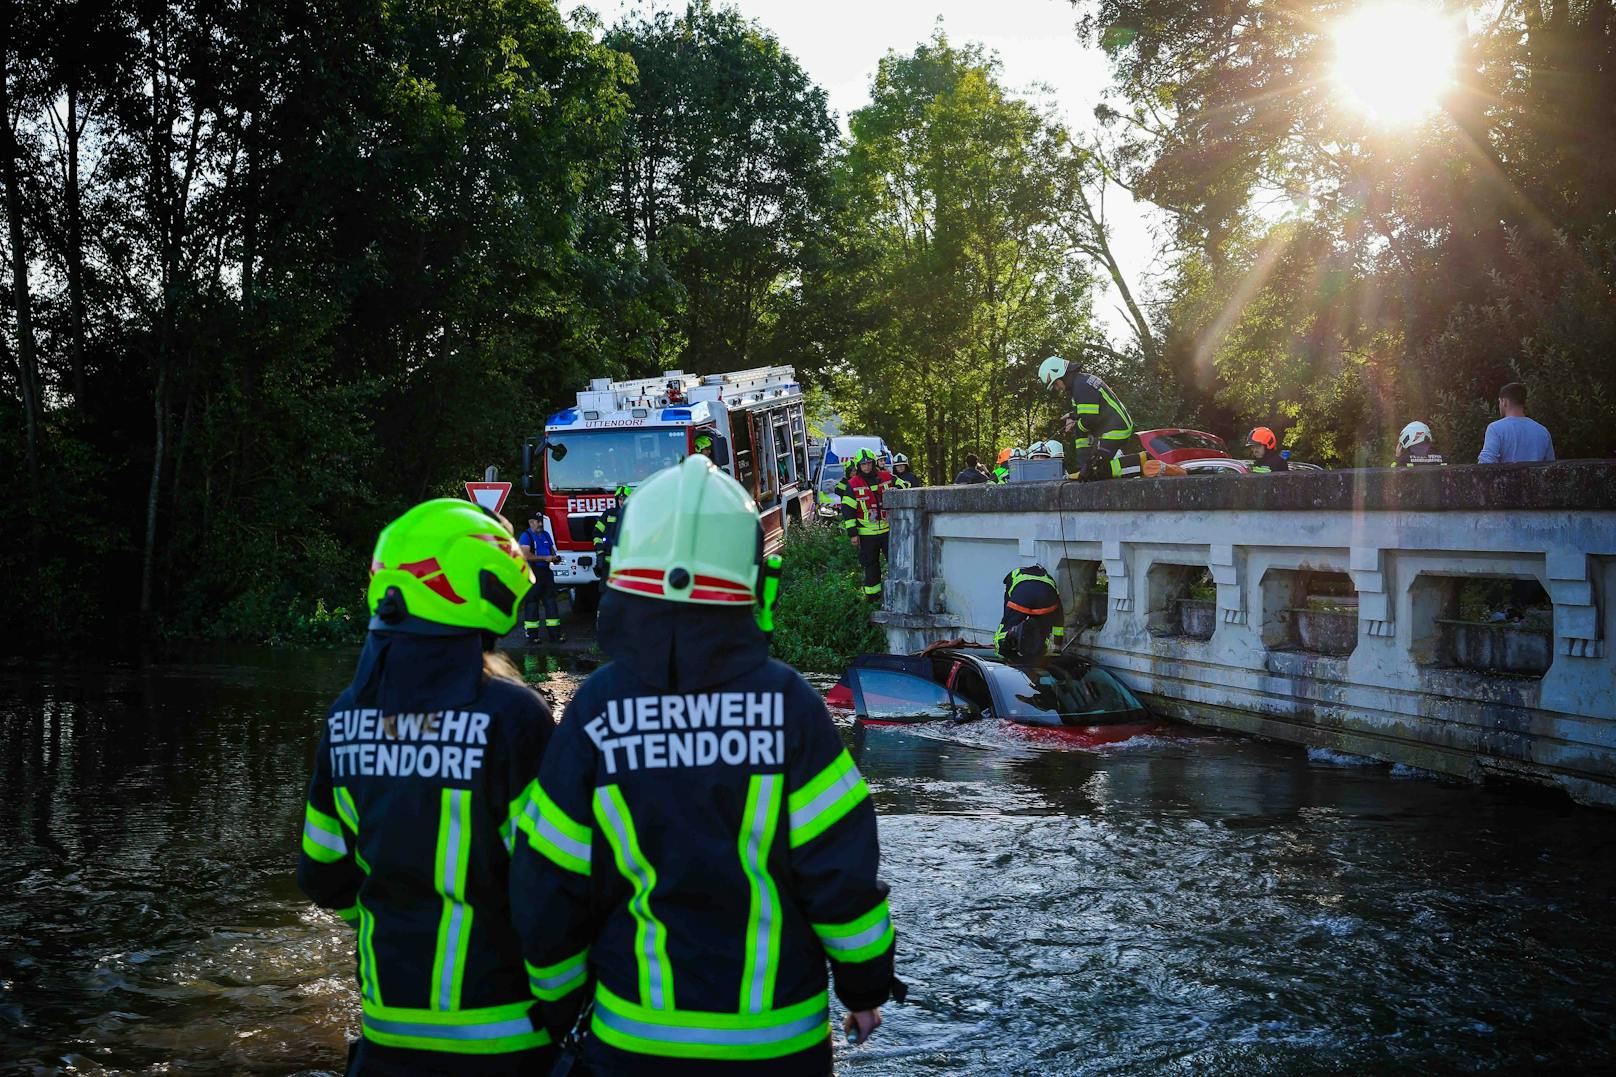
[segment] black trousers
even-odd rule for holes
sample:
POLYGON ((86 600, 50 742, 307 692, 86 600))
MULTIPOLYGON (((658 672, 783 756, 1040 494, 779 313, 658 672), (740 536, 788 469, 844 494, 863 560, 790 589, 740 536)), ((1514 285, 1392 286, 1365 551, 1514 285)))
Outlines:
POLYGON ((879 599, 881 594, 882 568, 881 561, 887 558, 889 533, 885 532, 875 535, 859 535, 859 554, 863 572, 863 592, 866 598, 873 601, 879 599))
POLYGON ((554 636, 560 629, 558 602, 558 589, 552 573, 547 571, 536 572, 537 580, 524 599, 521 617, 529 637, 536 635, 541 617, 540 612, 542 607, 544 624, 550 636, 554 636))

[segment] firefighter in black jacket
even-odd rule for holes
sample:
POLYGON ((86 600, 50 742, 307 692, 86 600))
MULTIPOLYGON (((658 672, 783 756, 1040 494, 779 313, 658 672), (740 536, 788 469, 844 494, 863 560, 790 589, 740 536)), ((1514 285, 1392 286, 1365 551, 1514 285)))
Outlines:
POLYGON ((925 483, 912 468, 906 455, 900 453, 893 455, 892 474, 895 488, 907 488, 924 487, 925 483))
POLYGON ((590 989, 594 1006, 580 1051, 591 1072, 669 1075, 684 1073, 829 1074, 830 1058, 826 965, 861 1040, 879 1025, 879 1008, 893 991, 894 932, 878 867, 876 819, 867 788, 816 692, 790 667, 771 659, 756 613, 762 540, 756 506, 739 484, 697 457, 649 478, 627 513, 601 606, 600 641, 614 661, 591 676, 571 701, 524 810, 526 840, 518 843, 513 884, 531 896, 517 916, 534 991, 547 1000, 547 1021, 553 1032, 569 1027, 590 989))
POLYGON ((297 880, 309 898, 355 925, 363 1033, 351 1059, 349 1073, 541 1073, 556 1055, 522 964, 512 915, 511 854, 518 831, 512 808, 536 772, 554 726, 546 705, 509 667, 485 656, 495 638, 513 629, 523 594, 533 583, 507 522, 464 500, 440 499, 416 506, 382 531, 374 552, 369 590, 370 632, 352 684, 336 701, 323 725, 307 799, 297 880))
POLYGON ((888 553, 889 525, 884 504, 884 493, 893 486, 893 475, 880 469, 874 451, 862 448, 855 456, 855 471, 847 481, 842 503, 843 525, 853 544, 858 548, 863 572, 863 593, 868 601, 879 601, 882 593, 881 563, 888 553))
POLYGON ((1278 472, 1288 472, 1289 468, 1287 459, 1278 448, 1278 439, 1269 427, 1257 427, 1252 429, 1248 436, 1247 446, 1254 451, 1254 459, 1249 473, 1258 474, 1268 474, 1278 472))
POLYGON ((619 485, 615 491, 615 503, 596 520, 592 545, 595 556, 594 575, 603 580, 608 573, 612 551, 617 535, 621 513, 632 490, 628 485, 619 485))
POLYGON ((1037 658, 1049 653, 1060 653, 1065 641, 1064 615, 1057 584, 1041 565, 1032 565, 1012 571, 1004 579, 1004 606, 1001 622, 994 639, 995 650, 1002 658, 1037 658))
POLYGON ((1074 452, 1067 460, 1068 479, 1114 478, 1121 476, 1124 462, 1123 453, 1134 434, 1132 419, 1119 399, 1098 376, 1077 370, 1067 361, 1057 356, 1050 356, 1040 365, 1039 376, 1046 389, 1061 391, 1070 395, 1073 410, 1065 419, 1066 434, 1075 434, 1074 452))

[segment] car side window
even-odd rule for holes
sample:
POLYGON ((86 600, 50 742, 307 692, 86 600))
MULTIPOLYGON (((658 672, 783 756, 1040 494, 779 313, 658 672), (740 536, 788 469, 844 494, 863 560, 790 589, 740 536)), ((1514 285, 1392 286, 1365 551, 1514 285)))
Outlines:
POLYGON ((893 670, 866 668, 855 668, 847 671, 858 716, 877 720, 900 721, 917 721, 951 719, 957 717, 966 704, 941 685, 921 677, 893 670))

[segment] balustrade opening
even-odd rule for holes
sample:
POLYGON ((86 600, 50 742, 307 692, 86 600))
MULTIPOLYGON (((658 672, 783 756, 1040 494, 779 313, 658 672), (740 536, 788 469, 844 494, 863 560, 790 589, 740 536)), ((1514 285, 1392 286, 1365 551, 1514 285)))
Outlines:
POLYGON ((1061 564, 1064 575, 1063 595, 1070 595, 1066 619, 1069 633, 1075 633, 1104 626, 1110 606, 1109 582, 1101 562, 1089 560, 1063 560, 1061 564))
POLYGON ((1553 661, 1553 609, 1541 585, 1532 578, 1504 576, 1449 576, 1422 573, 1413 584, 1413 654, 1421 665, 1499 675, 1540 678, 1553 661))
POLYGON ((1358 599, 1350 577, 1343 572, 1269 569, 1261 583, 1262 605, 1261 635, 1264 648, 1341 657, 1349 656, 1356 647, 1358 636, 1358 599))
POLYGON ((1216 588, 1208 568, 1201 565, 1158 564, 1152 565, 1147 578, 1148 604, 1147 623, 1149 632, 1154 636, 1209 640, 1217 625, 1216 588))

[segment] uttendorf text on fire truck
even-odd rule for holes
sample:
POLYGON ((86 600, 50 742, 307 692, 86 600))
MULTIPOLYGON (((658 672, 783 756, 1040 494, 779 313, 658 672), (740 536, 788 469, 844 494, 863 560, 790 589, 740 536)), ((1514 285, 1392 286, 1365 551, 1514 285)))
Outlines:
POLYGON ((737 479, 757 500, 764 527, 766 552, 777 552, 787 527, 799 524, 812 510, 803 392, 791 367, 781 365, 700 377, 673 370, 657 378, 615 382, 597 378, 576 397, 576 405, 548 417, 542 438, 527 438, 523 455, 523 491, 541 501, 562 559, 553 570, 558 585, 588 589, 596 583, 592 542, 596 520, 616 502, 615 491, 619 486, 635 487, 656 472, 696 452, 698 437, 712 438, 714 462, 737 479))

